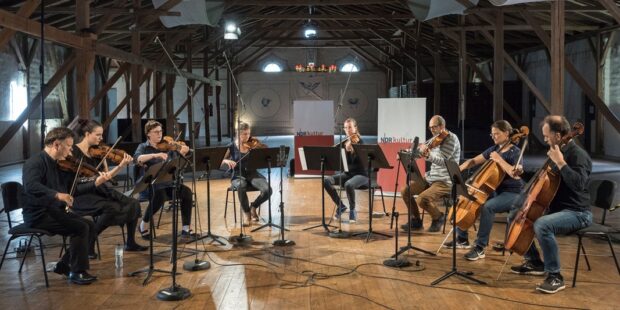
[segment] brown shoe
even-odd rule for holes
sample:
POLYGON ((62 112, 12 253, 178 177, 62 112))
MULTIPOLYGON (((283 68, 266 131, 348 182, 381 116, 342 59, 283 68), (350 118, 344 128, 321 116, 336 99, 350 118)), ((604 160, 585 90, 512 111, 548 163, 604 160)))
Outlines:
POLYGON ((250 226, 251 221, 251 219, 252 221, 250 212, 244 212, 244 215, 243 226, 246 227, 250 226))
POLYGON ((250 207, 251 211, 250 212, 252 221, 257 222, 259 222, 259 217, 257 212, 257 208, 255 207, 250 207))

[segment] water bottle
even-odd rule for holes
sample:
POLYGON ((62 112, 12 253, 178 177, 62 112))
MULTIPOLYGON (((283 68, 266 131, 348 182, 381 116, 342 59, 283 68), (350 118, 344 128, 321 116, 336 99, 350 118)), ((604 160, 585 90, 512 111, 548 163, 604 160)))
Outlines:
POLYGON ((123 266, 123 251, 124 251, 123 247, 119 244, 117 244, 115 250, 115 264, 116 268, 122 268, 123 266))

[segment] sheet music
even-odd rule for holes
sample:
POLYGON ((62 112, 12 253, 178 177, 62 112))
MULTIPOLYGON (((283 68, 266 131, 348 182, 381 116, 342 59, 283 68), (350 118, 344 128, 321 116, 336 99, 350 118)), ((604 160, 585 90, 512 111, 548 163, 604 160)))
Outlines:
POLYGON ((306 160, 304 151, 303 147, 299 147, 301 148, 298 148, 300 158, 300 162, 302 167, 302 170, 308 170, 306 160))
POLYGON ((346 152, 344 148, 341 148, 341 160, 343 164, 343 170, 344 172, 348 172, 349 171, 348 166, 346 154, 346 152))

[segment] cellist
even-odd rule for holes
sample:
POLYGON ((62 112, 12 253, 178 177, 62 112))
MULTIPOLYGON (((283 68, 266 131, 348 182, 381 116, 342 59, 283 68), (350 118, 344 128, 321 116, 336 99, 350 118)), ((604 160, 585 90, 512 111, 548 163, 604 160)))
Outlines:
MULTIPOLYGON (((571 139, 564 147, 560 149, 562 138, 570 132, 571 126, 564 116, 551 115, 546 117, 542 123, 542 130, 544 141, 551 146, 547 154, 552 163, 553 169, 560 174, 560 183, 556 194, 550 204, 546 214, 538 218, 533 224, 535 236, 543 253, 544 263, 540 257, 538 249, 533 243, 524 256, 525 260, 523 264, 511 267, 512 272, 523 275, 547 275, 543 283, 537 286, 536 290, 546 293, 555 293, 565 288, 560 266, 558 245, 555 238, 555 234, 566 234, 588 226, 592 223, 592 215, 589 205, 588 183, 592 165, 589 155, 571 139)), ((517 209, 522 205, 516 203, 515 208, 509 217, 509 223, 515 218, 517 209)))
MULTIPOLYGON (((480 154, 466 161, 459 167, 461 171, 482 164, 488 160, 496 162, 506 175, 495 191, 495 195, 484 203, 481 207, 480 211, 480 224, 474 246, 469 252, 464 255, 466 260, 474 261, 485 257, 485 249, 488 244, 491 230, 493 226, 494 217, 496 213, 509 212, 514 202, 518 197, 523 187, 524 183, 518 175, 519 167, 513 167, 517 164, 521 151, 519 147, 511 143, 510 136, 513 131, 511 124, 504 120, 498 120, 491 125, 491 131, 490 135, 495 145, 490 147, 480 154)), ((458 237, 456 243, 456 248, 470 248, 467 231, 464 231, 457 227, 457 233, 458 237)), ((443 247, 452 248, 452 241, 445 243, 443 247)))

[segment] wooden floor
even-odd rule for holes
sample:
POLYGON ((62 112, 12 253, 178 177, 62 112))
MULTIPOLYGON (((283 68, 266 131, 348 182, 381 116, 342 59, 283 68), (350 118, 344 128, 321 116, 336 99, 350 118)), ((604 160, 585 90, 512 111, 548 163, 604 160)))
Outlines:
MULTIPOLYGON (((479 285, 454 276, 434 287, 429 284, 451 269, 451 252, 443 249, 437 257, 410 251, 405 257, 415 265, 401 270, 386 268, 381 263, 394 252, 394 238, 375 238, 367 244, 359 237, 345 239, 330 239, 321 228, 305 231, 301 229, 320 223, 321 208, 320 181, 316 179, 290 179, 284 178, 285 222, 291 231, 285 235, 297 244, 287 249, 274 248, 271 243, 278 238, 278 229, 266 229, 252 233, 253 243, 244 247, 230 245, 220 246, 198 243, 199 257, 212 263, 211 269, 197 272, 182 271, 182 262, 191 261, 194 256, 187 256, 195 245, 191 243, 183 248, 183 258, 179 260, 178 284, 191 290, 192 296, 181 302, 161 302, 156 299, 157 291, 171 285, 171 276, 156 274, 146 286, 142 286, 143 277, 128 277, 127 273, 146 267, 149 259, 147 254, 125 253, 124 267, 117 270, 114 266, 114 248, 121 240, 119 227, 108 228, 100 238, 103 259, 91 261, 91 272, 101 279, 89 286, 72 285, 55 273, 49 273, 50 287, 45 287, 40 257, 27 259, 23 272, 18 275, 19 261, 11 253, 0 273, 0 309, 167 309, 171 308, 222 309, 356 309, 419 309, 461 308, 465 309, 560 308, 617 309, 620 295, 620 276, 616 271, 606 242, 589 239, 585 241, 593 270, 588 272, 582 259, 580 266, 577 288, 570 288, 576 249, 576 237, 559 237, 562 266, 567 288, 554 296, 537 293, 533 288, 544 278, 511 274, 508 266, 520 263, 522 257, 511 257, 501 277, 497 279, 505 259, 499 252, 488 251, 485 259, 470 263, 462 258, 465 250, 457 251, 458 270, 472 271, 477 279, 485 281, 488 285, 479 285)), ((239 234, 239 226, 234 223, 231 204, 227 220, 223 218, 226 189, 230 181, 222 179, 211 181, 212 199, 212 232, 225 237, 239 234)), ((156 257, 156 268, 170 270, 168 252, 171 233, 171 212, 164 213, 154 250, 163 254, 156 257)), ((367 192, 358 191, 359 221, 353 225, 343 224, 344 231, 364 231, 368 227, 367 192)), ((415 246, 435 252, 444 238, 445 234, 415 233, 412 240, 415 246)), ((207 227, 206 180, 197 183, 200 216, 203 232, 207 227)), ((58 259, 60 238, 47 239, 46 259, 49 263, 58 259)), ((274 222, 279 223, 279 184, 274 184, 272 202, 274 222)), ((374 231, 388 232, 389 218, 374 219, 374 231)), ((505 224, 496 223, 490 241, 501 240, 505 224)), ((2 221, 0 247, 5 248, 7 225, 2 221)), ((607 220, 617 226, 620 216, 613 213, 607 220)), ((398 210, 404 214, 405 208, 400 199, 396 202, 398 210)), ((386 208, 391 209, 393 199, 386 197, 386 208)), ((261 216, 266 219, 268 211, 265 203, 261 216)), ((400 234, 400 245, 406 244, 406 236, 400 234)), ((328 203, 327 213, 331 214, 334 204, 328 203)), ((381 208, 380 199, 375 202, 376 210, 381 208)), ((425 226, 431 225, 427 216, 425 226)))

